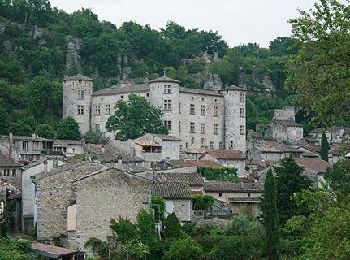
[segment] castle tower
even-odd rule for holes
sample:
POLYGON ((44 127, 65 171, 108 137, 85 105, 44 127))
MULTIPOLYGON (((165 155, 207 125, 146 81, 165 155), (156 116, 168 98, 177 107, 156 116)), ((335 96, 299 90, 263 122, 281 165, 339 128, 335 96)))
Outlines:
POLYGON ((224 126, 225 148, 229 149, 242 151, 245 155, 246 149, 246 90, 242 88, 235 86, 230 86, 221 91, 224 96, 224 126))
POLYGON ((79 74, 74 76, 65 77, 63 81, 63 118, 70 116, 76 120, 80 127, 81 134, 84 134, 90 130, 91 99, 93 88, 93 80, 90 78, 79 74))
POLYGON ((176 136, 174 137, 179 137, 180 133, 179 132, 179 115, 180 111, 179 100, 179 81, 170 78, 165 76, 160 77, 160 78, 150 81, 150 103, 154 106, 162 110, 163 113, 162 118, 165 124, 169 130, 169 135, 176 136))

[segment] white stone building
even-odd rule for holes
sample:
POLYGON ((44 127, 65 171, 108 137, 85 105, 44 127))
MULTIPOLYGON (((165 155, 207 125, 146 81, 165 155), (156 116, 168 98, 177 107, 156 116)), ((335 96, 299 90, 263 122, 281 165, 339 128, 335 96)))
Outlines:
POLYGON ((162 119, 169 130, 169 135, 182 139, 180 149, 192 148, 231 149, 246 152, 246 132, 245 89, 233 86, 218 90, 213 86, 213 90, 195 89, 180 87, 179 81, 164 76, 151 81, 147 84, 136 85, 124 84, 93 92, 93 79, 80 75, 70 77, 66 77, 63 82, 63 117, 71 116, 79 123, 80 129, 83 134, 91 130, 98 130, 110 137, 112 135, 106 131, 106 123, 109 117, 114 113, 115 105, 119 100, 128 100, 128 95, 134 93, 144 97, 154 106, 159 108, 163 111, 162 119))

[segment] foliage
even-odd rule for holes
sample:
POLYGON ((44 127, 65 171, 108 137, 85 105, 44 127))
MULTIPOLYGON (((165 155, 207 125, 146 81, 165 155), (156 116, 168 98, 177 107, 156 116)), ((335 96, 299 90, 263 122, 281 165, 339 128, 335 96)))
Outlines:
POLYGON ((154 220, 157 222, 161 221, 164 219, 165 207, 165 201, 162 197, 156 196, 152 196, 151 199, 151 206, 154 212, 154 220))
POLYGON ((193 209, 198 210, 204 210, 206 211, 210 209, 214 204, 214 199, 212 196, 208 195, 193 195, 192 197, 192 201, 193 209))
POLYGON ((177 260, 198 259, 202 259, 203 255, 203 251, 201 247, 193 240, 190 238, 184 238, 186 239, 179 240, 173 243, 170 247, 170 248, 165 254, 163 259, 168 260, 177 260))
POLYGON ((295 215, 304 215, 308 212, 306 207, 302 205, 297 205, 293 199, 293 195, 296 193, 309 188, 312 182, 303 174, 303 168, 297 165, 295 161, 291 156, 286 158, 282 159, 279 166, 274 167, 274 171, 276 175, 277 195, 277 203, 279 215, 279 219, 281 224, 285 224, 288 219, 295 215))
POLYGON ((8 238, 0 238, 0 259, 5 260, 28 260, 32 259, 31 256, 30 251, 30 247, 29 243, 25 242, 22 242, 14 239, 8 238))
POLYGON ((137 239, 138 235, 137 228, 137 226, 130 221, 130 220, 119 217, 118 223, 114 220, 111 221, 111 223, 110 227, 114 233, 116 241, 118 241, 122 243, 122 244, 126 244, 126 243, 137 239))
POLYGON ((65 140, 63 139, 70 140, 80 140, 80 135, 79 124, 71 117, 67 117, 59 121, 57 132, 57 138, 60 139, 65 140))
POLYGON ((325 132, 322 133, 321 146, 321 156, 322 160, 327 161, 328 161, 328 156, 329 146, 325 132))
POLYGON ((327 182, 327 183, 333 191, 337 192, 346 196, 350 196, 350 161, 346 160, 340 160, 331 167, 326 170, 325 178, 327 182))
POLYGON ((165 230, 164 234, 165 238, 178 239, 183 235, 181 231, 181 226, 179 220, 175 214, 176 213, 170 213, 166 218, 164 222, 164 230, 165 230))
POLYGON ((198 173, 202 176, 206 178, 208 180, 229 181, 234 183, 238 183, 237 170, 236 168, 228 167, 199 167, 198 169, 198 173))
POLYGON ((271 169, 267 173, 263 192, 261 200, 261 206, 263 221, 264 221, 266 240, 266 254, 268 259, 279 259, 279 254, 278 250, 279 244, 279 214, 277 206, 277 195, 278 197, 277 189, 277 185, 276 187, 277 182, 271 169))
POLYGON ((298 53, 290 62, 288 68, 288 85, 294 88, 299 93, 299 103, 309 112, 314 112, 319 123, 332 126, 335 124, 343 124, 349 122, 349 114, 347 109, 349 106, 350 80, 348 70, 350 63, 348 57, 350 54, 350 47, 347 43, 350 39, 349 29, 350 25, 350 18, 349 14, 348 1, 343 2, 336 0, 320 0, 315 3, 313 9, 308 12, 304 11, 300 11, 300 17, 291 20, 294 36, 302 43, 302 47, 298 53))
POLYGON ((116 104, 116 110, 114 115, 110 116, 107 122, 107 129, 115 131, 116 139, 125 140, 138 138, 146 133, 154 133, 167 134, 168 132, 167 128, 163 124, 161 120, 161 110, 158 109, 149 104, 146 99, 135 94, 130 94, 128 102, 121 100, 116 104))
POLYGON ((90 249, 93 254, 102 257, 108 257, 108 253, 109 251, 107 242, 101 240, 95 237, 92 237, 88 239, 89 240, 85 243, 84 247, 90 249))
POLYGON ((37 135, 44 138, 53 139, 55 135, 55 134, 54 130, 52 126, 48 124, 38 124, 35 131, 37 135))
POLYGON ((106 137, 102 135, 103 134, 97 131, 89 131, 83 137, 86 143, 95 144, 102 144, 104 145, 108 143, 109 141, 110 140, 106 137))

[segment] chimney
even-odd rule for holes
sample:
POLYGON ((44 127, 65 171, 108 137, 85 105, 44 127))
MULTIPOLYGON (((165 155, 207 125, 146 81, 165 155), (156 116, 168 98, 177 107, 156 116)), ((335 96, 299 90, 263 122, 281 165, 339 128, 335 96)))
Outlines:
POLYGON ((9 135, 9 157, 12 158, 12 154, 13 140, 13 133, 10 132, 9 135))

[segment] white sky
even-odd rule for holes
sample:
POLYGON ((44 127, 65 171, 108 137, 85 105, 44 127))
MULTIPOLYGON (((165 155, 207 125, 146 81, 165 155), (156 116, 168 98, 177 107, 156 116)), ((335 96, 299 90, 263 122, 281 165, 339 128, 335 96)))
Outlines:
POLYGON ((51 5, 64 10, 70 13, 82 8, 91 8, 94 13, 98 15, 100 20, 107 20, 119 26, 126 21, 134 21, 141 24, 150 24, 153 29, 165 28, 166 23, 170 20, 180 24, 188 29, 195 28, 218 31, 228 43, 231 46, 253 42, 257 42, 263 47, 268 47, 270 41, 279 36, 289 36, 291 33, 291 26, 287 23, 288 19, 293 18, 298 16, 298 8, 305 10, 311 9, 315 0, 218 0, 214 1, 210 0, 51 0, 51 5))

